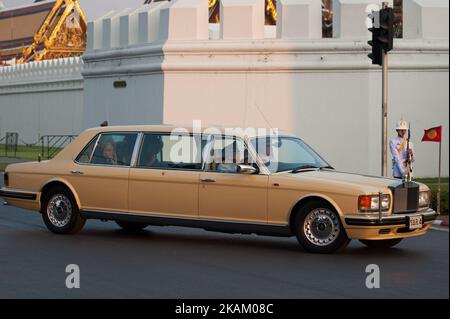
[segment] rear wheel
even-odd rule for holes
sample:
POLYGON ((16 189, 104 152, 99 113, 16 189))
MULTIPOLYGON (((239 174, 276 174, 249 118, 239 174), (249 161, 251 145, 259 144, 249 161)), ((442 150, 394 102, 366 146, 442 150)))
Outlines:
POLYGON ((138 231, 142 230, 148 226, 148 224, 135 222, 120 221, 116 221, 117 224, 122 228, 127 231, 138 231))
POLYGON ((316 201, 312 201, 301 207, 299 212, 295 221, 295 232, 298 240, 302 247, 309 252, 316 253, 332 253, 345 248, 350 242, 342 225, 338 214, 331 205, 323 201, 317 200, 316 201))
POLYGON ((368 247, 373 248, 389 248, 393 247, 398 244, 402 241, 402 238, 397 238, 397 239, 377 240, 361 240, 359 241, 368 247))
POLYGON ((50 231, 57 234, 74 234, 79 232, 83 227, 86 220, 81 216, 76 202, 71 192, 66 188, 61 186, 57 186, 51 189, 50 189, 43 199, 42 212, 43 219, 45 224, 50 231))

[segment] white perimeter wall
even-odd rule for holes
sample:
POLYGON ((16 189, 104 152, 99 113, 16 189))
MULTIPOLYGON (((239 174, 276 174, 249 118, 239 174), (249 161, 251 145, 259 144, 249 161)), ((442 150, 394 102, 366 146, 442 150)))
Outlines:
MULTIPOLYGON (((165 72, 164 121, 168 123, 183 124, 188 119, 200 119, 206 124, 220 123, 242 127, 274 127, 292 132, 305 139, 338 169, 374 174, 380 174, 381 130, 381 74, 379 68, 363 66, 367 54, 354 47, 355 53, 341 53, 338 57, 335 52, 309 53, 300 48, 297 56, 291 56, 287 64, 298 66, 288 70, 282 70, 286 57, 281 54, 256 55, 250 59, 256 70, 214 70, 227 67, 211 63, 212 70, 201 73, 172 70, 165 72), (346 65, 341 59, 352 59, 352 65, 346 65)), ((444 54, 439 64, 434 55, 429 61, 423 60, 424 56, 416 52, 401 52, 399 47, 397 53, 391 54, 391 69, 389 77, 389 135, 394 136, 395 122, 402 117, 410 121, 417 154, 416 171, 417 176, 433 176, 437 174, 437 144, 419 143, 424 129, 439 125, 444 125, 444 143, 443 172, 448 175, 448 129, 449 125, 448 88, 448 70, 445 66, 448 56, 444 54), (428 66, 428 62, 435 63, 435 69, 428 66), (403 63, 407 58, 412 62, 407 64, 403 63)), ((188 59, 185 53, 172 59, 188 59)), ((194 58, 199 61, 208 59, 206 55, 194 58)), ((215 56, 209 59, 218 60, 228 58, 215 56)), ((234 56, 229 59, 244 58, 241 56, 234 56)), ((166 62, 169 69, 171 60, 166 62)))
POLYGON ((83 81, 81 74, 82 62, 81 58, 62 59, 30 63, 26 64, 0 68, 0 139, 4 137, 7 132, 18 132, 21 143, 31 144, 37 142, 40 136, 47 135, 77 135, 82 129, 83 81))

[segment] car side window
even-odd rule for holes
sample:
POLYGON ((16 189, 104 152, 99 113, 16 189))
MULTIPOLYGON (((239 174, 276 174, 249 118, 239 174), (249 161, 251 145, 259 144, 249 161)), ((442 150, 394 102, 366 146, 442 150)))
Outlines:
POLYGON ((83 150, 78 156, 76 159, 76 162, 84 164, 86 164, 90 163, 94 149, 98 139, 98 136, 95 137, 95 138, 91 140, 91 141, 83 150))
POLYGON ((239 164, 250 165, 257 167, 254 161, 249 154, 248 149, 243 140, 239 138, 231 136, 215 136, 210 151, 209 158, 207 159, 206 168, 207 171, 224 173, 237 173, 237 167, 239 164))
POLYGON ((143 141, 138 160, 137 166, 141 168, 168 169, 195 170, 200 170, 202 167, 201 155, 199 145, 201 145, 201 137, 194 135, 182 135, 163 133, 150 133, 144 135, 143 141))
POLYGON ((137 137, 137 133, 107 133, 101 135, 96 146, 89 163, 99 165, 128 166, 130 166, 133 151, 137 137))

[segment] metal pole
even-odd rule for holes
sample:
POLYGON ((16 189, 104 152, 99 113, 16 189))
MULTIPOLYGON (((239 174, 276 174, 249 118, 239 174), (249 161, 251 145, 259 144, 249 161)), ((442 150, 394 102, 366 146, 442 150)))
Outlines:
POLYGON ((388 56, 387 52, 383 50, 382 69, 382 172, 382 176, 387 176, 387 158, 388 142, 387 144, 388 136, 388 117, 387 119, 388 113, 388 56))
POLYGON ((44 137, 40 137, 41 143, 41 154, 39 154, 38 159, 39 163, 40 162, 42 157, 44 157, 44 137))
POLYGON ((440 199, 441 191, 441 148, 442 142, 439 142, 439 156, 438 175, 438 183, 437 202, 437 211, 439 215, 441 212, 441 203, 440 199))
POLYGON ((378 210, 379 218, 380 223, 383 219, 382 212, 382 194, 380 191, 378 195, 379 201, 379 212, 378 210))

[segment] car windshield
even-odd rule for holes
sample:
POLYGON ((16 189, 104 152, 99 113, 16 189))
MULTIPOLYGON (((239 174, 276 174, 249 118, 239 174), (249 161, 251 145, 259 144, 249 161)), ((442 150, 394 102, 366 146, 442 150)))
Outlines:
POLYGON ((273 136, 269 137, 260 137, 249 140, 251 143, 266 166, 267 166, 271 173, 286 171, 298 171, 303 169, 326 168, 331 168, 331 166, 306 144, 299 138, 284 136, 273 136))

